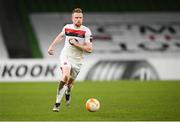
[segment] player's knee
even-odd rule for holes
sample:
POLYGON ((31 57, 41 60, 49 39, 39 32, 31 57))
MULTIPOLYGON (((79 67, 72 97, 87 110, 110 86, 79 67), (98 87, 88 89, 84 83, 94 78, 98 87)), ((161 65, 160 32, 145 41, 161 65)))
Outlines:
POLYGON ((70 78, 68 82, 68 84, 69 86, 73 84, 74 80, 75 79, 70 78))
POLYGON ((64 75, 63 81, 66 82, 70 79, 69 78, 68 75, 64 75))

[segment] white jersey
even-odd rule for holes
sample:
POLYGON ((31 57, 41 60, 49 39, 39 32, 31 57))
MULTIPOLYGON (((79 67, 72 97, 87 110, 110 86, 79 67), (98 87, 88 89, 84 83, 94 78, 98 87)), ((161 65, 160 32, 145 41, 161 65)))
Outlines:
POLYGON ((65 44, 63 50, 62 48, 61 57, 62 60, 62 57, 68 58, 66 57, 73 59, 77 61, 81 61, 83 58, 84 51, 81 50, 70 44, 69 41, 70 38, 75 38, 79 43, 90 42, 91 40, 91 32, 89 28, 82 25, 81 26, 80 28, 76 29, 73 24, 68 24, 64 26, 62 32, 64 33, 65 37, 65 44))

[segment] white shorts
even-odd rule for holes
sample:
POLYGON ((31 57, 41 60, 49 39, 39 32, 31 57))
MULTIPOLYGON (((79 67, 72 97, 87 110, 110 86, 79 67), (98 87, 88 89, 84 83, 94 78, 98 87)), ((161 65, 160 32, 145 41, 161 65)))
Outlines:
POLYGON ((68 67, 71 69, 70 76, 70 78, 75 80, 79 73, 82 65, 81 61, 78 61, 72 58, 68 57, 64 55, 60 55, 60 63, 61 67, 67 66, 68 67))

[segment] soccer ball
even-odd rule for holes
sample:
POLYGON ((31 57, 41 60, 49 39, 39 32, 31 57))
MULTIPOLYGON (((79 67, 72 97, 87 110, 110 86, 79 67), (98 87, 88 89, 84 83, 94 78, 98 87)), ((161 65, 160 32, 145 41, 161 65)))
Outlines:
POLYGON ((100 102, 96 99, 95 98, 91 98, 87 100, 86 105, 86 109, 90 112, 97 112, 95 111, 99 110, 100 106, 100 102))

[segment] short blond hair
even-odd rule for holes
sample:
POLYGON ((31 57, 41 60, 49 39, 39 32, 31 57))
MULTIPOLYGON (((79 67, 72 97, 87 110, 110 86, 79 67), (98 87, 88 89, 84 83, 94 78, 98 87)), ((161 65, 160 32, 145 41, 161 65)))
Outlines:
POLYGON ((72 14, 77 13, 83 13, 82 9, 80 8, 75 8, 72 12, 72 14))

